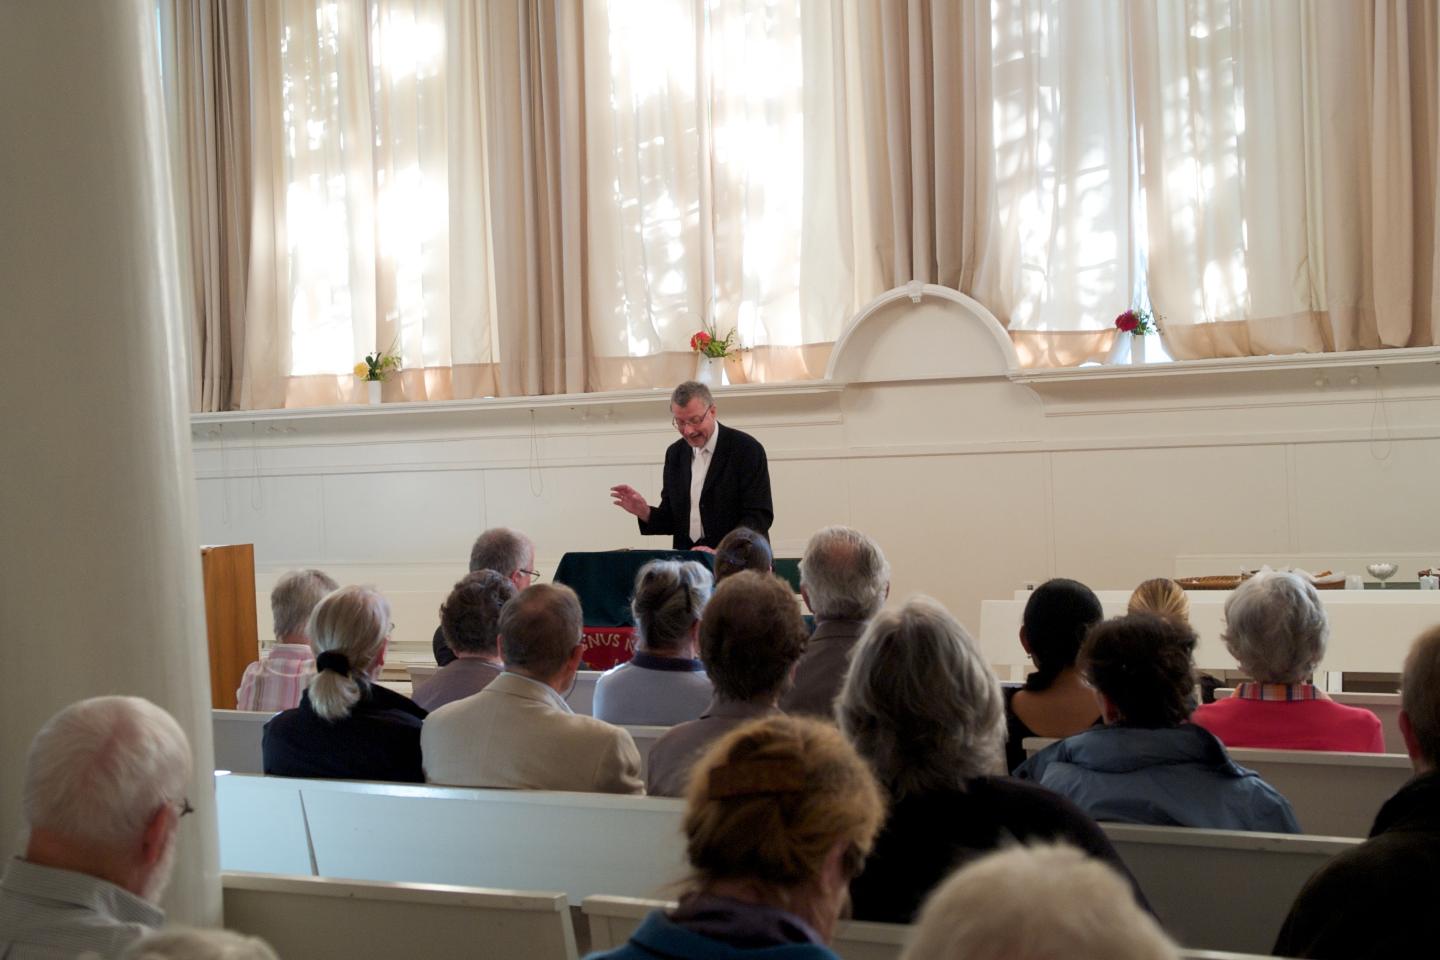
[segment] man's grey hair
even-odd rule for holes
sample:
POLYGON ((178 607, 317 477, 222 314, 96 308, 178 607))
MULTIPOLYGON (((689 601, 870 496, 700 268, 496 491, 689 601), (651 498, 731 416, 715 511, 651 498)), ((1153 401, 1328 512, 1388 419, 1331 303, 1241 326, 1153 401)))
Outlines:
POLYGON ((1129 885, 1113 867, 1072 847, 1056 845, 1027 847, 1013 846, 974 860, 949 877, 926 901, 901 960, 963 957, 967 960, 1048 960, 1060 956, 1072 960, 1178 960, 1178 949, 1153 919, 1138 906, 1129 885))
POLYGON ((958 787, 971 778, 1004 772, 1005 715, 1000 685, 963 626, 938 603, 927 597, 913 597, 900 610, 882 612, 872 619, 853 650, 850 665, 835 705, 838 725, 894 795, 958 787))
POLYGON ((169 713, 148 700, 130 696, 102 696, 76 702, 55 714, 33 738, 26 762, 23 792, 23 809, 27 824, 96 850, 125 851, 137 848, 147 826, 162 805, 183 803, 192 763, 190 746, 184 731, 169 713))
POLYGON ((525 535, 508 528, 499 527, 486 530, 475 541, 472 547, 469 564, 469 571, 492 570, 508 577, 531 562, 534 550, 533 543, 525 535))
POLYGON ((1258 574, 1243 582, 1227 599, 1224 610, 1225 624, 1222 639, 1243 670, 1260 683, 1301 683, 1310 676, 1323 657, 1329 637, 1328 618, 1314 586, 1305 578, 1293 573, 1272 571, 1258 574))
POLYGON ((556 584, 538 584, 528 588, 506 603, 500 614, 499 628, 502 657, 507 669, 516 668, 536 679, 547 680, 558 673, 581 640, 583 620, 580 602, 574 591, 567 586, 556 584))
POLYGON ((311 614, 314 608, 324 596, 338 588, 338 583, 322 571, 315 568, 288 572, 275 584, 270 597, 274 635, 278 639, 295 634, 304 634, 311 614))
POLYGON ((815 615, 822 619, 868 620, 880 610, 888 592, 890 568, 879 546, 862 532, 843 526, 832 526, 820 530, 811 537, 799 565, 801 586, 815 615))
POLYGON ((1440 762, 1440 626, 1436 626, 1421 635, 1414 643, 1405 660, 1402 673, 1401 706, 1409 720, 1422 759, 1432 766, 1440 762))
POLYGON ((222 929, 201 929, 173 927, 146 936, 132 943, 121 956, 121 960, 280 960, 273 948, 262 939, 222 929))
POLYGON ((670 402, 672 406, 685 407, 697 397, 702 400, 707 408, 714 403, 713 396, 708 386, 696 381, 687 381, 678 385, 671 394, 670 402))

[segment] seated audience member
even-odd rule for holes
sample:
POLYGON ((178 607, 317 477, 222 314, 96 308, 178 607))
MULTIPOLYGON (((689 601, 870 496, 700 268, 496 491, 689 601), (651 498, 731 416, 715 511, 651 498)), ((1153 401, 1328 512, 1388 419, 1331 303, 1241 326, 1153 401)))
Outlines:
POLYGON ((311 612, 323 597, 337 588, 336 582, 321 571, 311 569, 287 573, 278 581, 271 593, 271 599, 275 644, 263 651, 259 660, 247 666, 237 696, 237 710, 275 712, 295 707, 315 670, 314 659, 306 629, 311 612))
POLYGON ((1265 572, 1246 580, 1231 594, 1225 605, 1225 628, 1221 638, 1240 666, 1254 681, 1239 684, 1232 697, 1198 707, 1191 721, 1209 730, 1229 747, 1384 753, 1383 728, 1377 716, 1368 710, 1335 703, 1308 680, 1323 656, 1329 636, 1328 618, 1313 584, 1292 573, 1265 572))
POLYGON ((1188 594, 1176 581, 1166 578, 1154 578, 1142 582, 1136 587, 1128 601, 1127 610, 1128 614, 1147 613, 1188 623, 1190 608, 1188 594))
POLYGON ((123 955, 122 960, 279 960, 273 949, 264 940, 222 929, 171 928, 164 931, 149 935, 131 945, 123 955))
POLYGON ((851 650, 870 619, 880 610, 889 592, 889 566, 879 547, 869 537, 853 529, 838 526, 826 528, 813 535, 800 562, 801 592, 817 623, 797 666, 793 685, 782 698, 781 709, 787 713, 815 716, 833 721, 834 701, 843 681, 851 650))
MULTIPOLYGON (((535 569, 535 547, 528 537, 509 528, 498 527, 485 530, 473 543, 469 561, 469 572, 474 573, 483 570, 493 570, 511 581, 517 591, 526 589, 539 574, 535 569)), ((443 668, 456 658, 445 639, 442 626, 437 628, 432 639, 432 648, 437 664, 443 668)))
POLYGON ((916 929, 900 960, 1176 960, 1180 957, 1177 949, 1153 919, 1128 896, 1122 877, 1074 848, 1054 847, 1016 847, 993 853, 962 868, 940 886, 925 904, 916 929))
POLYGON ((761 534, 747 527, 738 527, 726 535, 717 546, 714 557, 714 575, 716 586, 728 577, 743 570, 765 573, 773 573, 773 553, 768 540, 761 534))
POLYGON ((889 816, 862 874, 850 885, 856 920, 910 923, 924 898, 958 863, 1006 844, 1034 839, 1064 839, 1124 870, 1118 856, 1098 825, 1065 799, 1035 785, 1000 776, 1004 744, 1004 719, 1000 686, 962 626, 939 605, 928 598, 914 598, 899 611, 878 613, 856 647, 836 711, 839 725, 874 772, 892 801, 889 816))
POLYGON ((1381 807, 1366 842, 1331 859, 1303 888, 1284 923, 1273 952, 1276 956, 1376 960, 1433 956, 1436 935, 1430 912, 1440 900, 1440 737, 1440 630, 1437 626, 1418 638, 1405 660, 1402 677, 1400 728, 1416 775, 1381 807))
POLYGON ((168 713, 145 699, 109 695, 80 701, 55 714, 33 738, 23 773, 23 815, 28 828, 22 855, 9 861, 0 880, 0 957, 19 959, 88 956, 114 960, 130 944, 165 921, 157 905, 172 872, 179 819, 190 810, 185 792, 191 771, 190 747, 184 732, 168 713))
POLYGON ((591 960, 654 960, 658 958, 739 958, 749 956, 791 960, 838 960, 827 946, 846 898, 847 884, 864 860, 884 813, 880 792, 865 764, 833 726, 810 719, 778 716, 754 721, 727 734, 700 758, 688 790, 683 824, 692 874, 674 912, 651 912, 625 944, 591 960))
POLYGON ((639 753, 629 732, 591 717, 574 715, 563 697, 573 685, 581 656, 582 615, 579 600, 570 588, 560 585, 536 585, 518 594, 501 610, 499 631, 505 671, 479 693, 441 707, 426 720, 422 736, 426 777, 432 783, 497 788, 582 791, 630 794, 642 793, 639 753))
POLYGON ((638 647, 631 659, 603 673, 595 684, 592 716, 612 724, 669 726, 698 718, 710 701, 712 690, 701 661, 696 658, 696 639, 700 620, 712 590, 712 574, 702 565, 695 562, 657 560, 646 564, 637 574, 631 607, 638 647))
POLYGON ((498 642, 499 615, 502 607, 519 592, 510 579, 489 569, 472 572, 458 582, 440 609, 441 629, 455 658, 440 669, 414 692, 414 701, 428 712, 478 692, 499 676, 503 669, 498 642))
POLYGON ((1133 615, 1102 622, 1089 632, 1078 661, 1080 670, 1095 691, 1105 725, 1072 736, 1050 746, 1020 765, 1015 774, 1066 796, 1097 820, 1176 826, 1296 833, 1300 830, 1288 801, 1255 773, 1235 765, 1214 735, 1186 721, 1193 708, 1195 634, 1187 625, 1149 615, 1133 615))
POLYGON ((1104 618, 1101 603, 1090 588, 1075 580, 1058 578, 1047 581, 1031 592, 1023 612, 1019 640, 1037 669, 1028 675, 1023 689, 1007 688, 1005 710, 1007 729, 1005 769, 1012 770, 1025 760, 1023 740, 1029 737, 1066 737, 1099 723, 1099 712, 1092 692, 1084 683, 1074 665, 1087 630, 1104 618))
POLYGON ((280 713, 265 725, 262 740, 263 769, 266 774, 296 777, 424 782, 420 751, 420 727, 426 712, 407 697, 372 682, 382 666, 392 626, 388 602, 374 589, 350 585, 330 594, 314 609, 308 630, 317 653, 317 670, 297 708, 280 713))
POLYGON ((776 705, 808 638, 790 586, 774 575, 743 571, 720 583, 708 604, 699 631, 700 654, 714 688, 713 698, 698 719, 674 727, 653 744, 646 763, 646 792, 664 796, 684 796, 691 768, 707 747, 735 728, 754 719, 780 714, 776 705))

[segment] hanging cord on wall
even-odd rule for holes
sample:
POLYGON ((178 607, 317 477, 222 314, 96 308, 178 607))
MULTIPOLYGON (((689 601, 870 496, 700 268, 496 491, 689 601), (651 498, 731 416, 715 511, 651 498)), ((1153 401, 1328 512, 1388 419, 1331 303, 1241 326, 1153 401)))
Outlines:
POLYGON ((1382 462, 1388 460, 1392 453, 1392 438, 1387 399, 1384 394, 1382 372, 1380 366, 1375 366, 1376 394, 1372 412, 1369 443, 1372 458, 1382 462))
POLYGON ((538 437, 535 411, 532 407, 529 411, 530 417, 530 451, 528 467, 531 493, 533 497, 540 498, 543 494, 544 489, 543 474, 540 464, 539 437, 538 437))
POLYGON ((228 528, 230 524, 230 502, 228 494, 228 474, 225 442, 224 423, 217 425, 215 430, 211 431, 210 436, 218 439, 220 465, 219 476, 221 488, 222 518, 222 526, 228 528))
POLYGON ((251 484, 251 500, 252 508, 258 513, 261 509, 263 502, 263 493, 261 486, 258 464, 258 453, 254 420, 250 425, 250 445, 252 457, 251 484))

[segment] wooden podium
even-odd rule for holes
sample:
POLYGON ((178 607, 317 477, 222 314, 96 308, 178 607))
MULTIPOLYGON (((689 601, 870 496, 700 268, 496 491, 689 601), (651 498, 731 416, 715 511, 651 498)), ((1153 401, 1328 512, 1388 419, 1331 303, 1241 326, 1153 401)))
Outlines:
POLYGON ((255 582, 254 551, 252 543, 205 547, 201 551, 209 657, 212 706, 217 709, 236 709, 236 694, 246 667, 259 656, 255 582))

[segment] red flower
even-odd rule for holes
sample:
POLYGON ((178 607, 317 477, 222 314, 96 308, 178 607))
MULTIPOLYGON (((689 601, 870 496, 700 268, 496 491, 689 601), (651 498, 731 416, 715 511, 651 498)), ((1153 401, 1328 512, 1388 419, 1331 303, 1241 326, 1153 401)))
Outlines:
POLYGON ((690 345, 692 350, 698 351, 703 350, 705 346, 711 342, 713 339, 707 332, 703 331, 698 332, 691 338, 690 345))
POLYGON ((1139 319, 1134 310, 1128 310, 1117 317, 1114 324, 1121 332, 1134 332, 1139 326, 1139 319))

